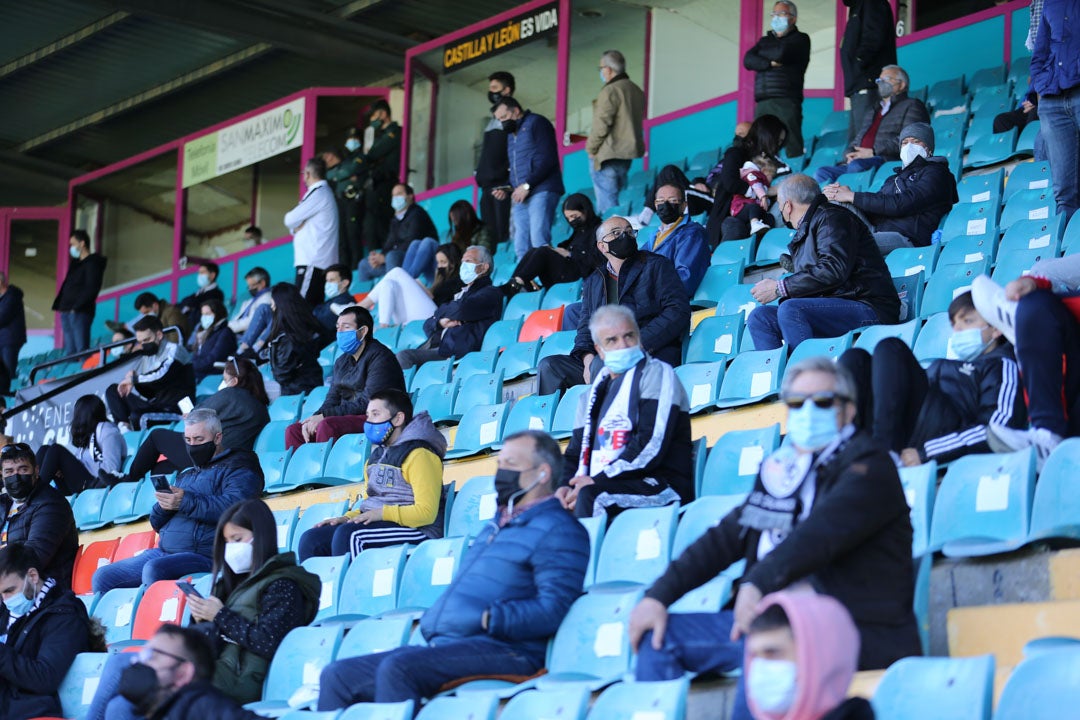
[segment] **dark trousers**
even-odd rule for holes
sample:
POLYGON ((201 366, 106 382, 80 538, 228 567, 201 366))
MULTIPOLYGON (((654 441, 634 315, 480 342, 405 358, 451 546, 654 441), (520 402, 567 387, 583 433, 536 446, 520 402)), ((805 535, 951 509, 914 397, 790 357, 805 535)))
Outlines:
POLYGON ((57 488, 65 495, 72 495, 81 491, 87 487, 95 487, 98 479, 91 475, 81 461, 77 458, 64 446, 51 444, 40 446, 36 454, 40 477, 45 482, 54 482, 57 488))
POLYGON ((337 661, 324 668, 321 673, 318 711, 339 710, 359 702, 399 702, 433 697, 445 683, 461 678, 479 675, 532 675, 545 665, 543 653, 528 652, 518 646, 483 635, 462 639, 445 641, 434 647, 408 646, 385 652, 337 661))
MULTIPOLYGON (((346 415, 325 417, 317 428, 314 442, 321 443, 336 439, 346 434, 362 432, 367 415, 346 415)), ((307 442, 304 438, 301 422, 297 422, 287 426, 285 436, 287 449, 294 449, 307 442)))
POLYGON ((375 184, 370 194, 365 193, 365 208, 363 228, 363 238, 368 251, 382 248, 386 240, 393 212, 390 202, 393 187, 396 182, 396 177, 393 182, 375 184))
POLYGON ((353 199, 343 198, 338 198, 339 218, 339 262, 350 268, 354 267, 365 257, 363 253, 363 226, 364 204, 362 196, 353 199))
POLYGON ((187 451, 187 445, 181 432, 159 428, 148 434, 136 452, 128 473, 128 480, 135 481, 152 471, 156 473, 167 474, 193 466, 187 451), (166 460, 158 462, 161 455, 165 456, 166 460))
POLYGON ((350 522, 313 528, 304 532, 299 541, 297 553, 300 563, 310 557, 331 556, 350 554, 356 558, 364 549, 387 547, 405 544, 419 544, 429 537, 419 530, 388 521, 374 521, 367 524, 350 522))
POLYGON ((513 277, 518 277, 527 282, 538 277, 544 287, 549 287, 554 284, 573 281, 581 278, 576 266, 571 259, 562 255, 552 247, 547 246, 529 249, 514 270, 513 277))
MULTIPOLYGON (((538 374, 539 394, 544 395, 552 393, 558 390, 565 390, 576 385, 584 384, 584 364, 582 359, 568 355, 554 355, 543 359, 538 366, 538 374)), ((591 366, 591 376, 593 379, 603 366, 603 361, 596 355, 591 366)))
POLYGON ((504 242, 510 239, 510 223, 511 201, 509 194, 502 200, 496 199, 492 194, 493 188, 480 188, 480 216, 484 223, 492 230, 496 242, 504 242))
POLYGON ((0 359, 6 371, 6 380, 4 377, 4 373, 0 371, 0 393, 7 394, 10 390, 10 380, 17 376, 17 369, 18 355, 22 345, 4 345, 0 347, 0 359))
POLYGON ((1016 316, 1016 341, 1015 351, 1028 397, 1029 416, 1032 427, 1046 429, 1062 437, 1080 434, 1080 324, 1059 297, 1049 291, 1037 290, 1020 299, 1016 316))
POLYGON ((877 103, 881 100, 875 86, 860 93, 856 93, 850 96, 851 110, 849 117, 849 144, 854 144, 857 139, 855 135, 861 128, 864 119, 870 109, 876 109, 877 103))
POLYGON ((753 203, 744 206, 739 212, 724 219, 721 224, 721 241, 745 239, 751 235, 751 220, 755 219, 772 226, 772 218, 760 205, 753 203))
POLYGON ((325 284, 325 269, 309 266, 296 266, 295 284, 301 294, 313 308, 323 303, 325 296, 324 290, 325 284))
POLYGON ((119 396, 116 383, 107 387, 105 395, 106 403, 115 422, 127 422, 134 428, 138 428, 142 416, 149 413, 178 413, 178 409, 175 403, 163 403, 144 399, 131 393, 124 397, 119 396))
POLYGON ((1026 125, 1033 120, 1038 120, 1038 115, 1037 111, 1025 112, 1021 109, 1010 110, 999 114, 994 117, 992 130, 995 134, 1004 132, 1016 128, 1018 132, 1023 130, 1026 125))
POLYGON ((798 157, 804 153, 804 147, 802 131, 802 99, 775 98, 774 99, 758 100, 756 104, 755 119, 767 114, 775 115, 783 122, 787 129, 786 141, 784 147, 788 157, 798 157))
POLYGON ((876 345, 873 355, 857 347, 846 351, 839 359, 839 364, 850 372, 855 381, 858 399, 857 424, 896 453, 910 446, 929 387, 927 375, 907 345, 899 338, 886 338, 876 345))
POLYGON ((427 362, 446 359, 440 354, 439 350, 427 347, 402 350, 397 353, 397 358, 402 368, 406 370, 412 367, 421 365, 427 362))

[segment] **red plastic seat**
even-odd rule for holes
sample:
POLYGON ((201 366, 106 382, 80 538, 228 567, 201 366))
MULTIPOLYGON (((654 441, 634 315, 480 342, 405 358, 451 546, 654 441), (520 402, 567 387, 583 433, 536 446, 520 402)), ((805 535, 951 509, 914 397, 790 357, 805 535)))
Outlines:
POLYGON ((523 324, 518 337, 519 342, 529 342, 544 338, 561 330, 564 310, 564 306, 552 309, 538 310, 528 315, 523 324))
POLYGON ((75 563, 72 581, 72 589, 78 595, 92 593, 92 576, 97 569, 112 562, 120 542, 119 538, 111 540, 93 542, 82 547, 75 563))
POLYGON ((113 557, 113 562, 115 562, 133 557, 148 549, 156 547, 158 540, 156 531, 151 530, 140 532, 127 535, 121 539, 118 547, 113 557))

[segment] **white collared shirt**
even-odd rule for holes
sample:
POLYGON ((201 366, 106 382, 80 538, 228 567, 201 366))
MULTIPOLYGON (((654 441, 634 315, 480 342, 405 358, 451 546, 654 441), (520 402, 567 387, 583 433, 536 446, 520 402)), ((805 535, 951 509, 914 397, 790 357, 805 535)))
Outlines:
POLYGON ((338 212, 333 192, 326 180, 320 180, 310 186, 299 204, 285 215, 284 224, 293 234, 294 266, 313 266, 324 270, 338 261, 338 212))

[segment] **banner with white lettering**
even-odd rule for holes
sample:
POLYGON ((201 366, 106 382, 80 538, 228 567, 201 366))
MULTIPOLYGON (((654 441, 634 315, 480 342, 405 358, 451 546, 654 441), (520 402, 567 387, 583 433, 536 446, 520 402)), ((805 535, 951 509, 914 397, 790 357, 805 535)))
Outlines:
POLYGON ((443 72, 447 74, 545 36, 558 30, 558 2, 553 3, 521 14, 500 25, 490 27, 447 45, 443 49, 443 72))

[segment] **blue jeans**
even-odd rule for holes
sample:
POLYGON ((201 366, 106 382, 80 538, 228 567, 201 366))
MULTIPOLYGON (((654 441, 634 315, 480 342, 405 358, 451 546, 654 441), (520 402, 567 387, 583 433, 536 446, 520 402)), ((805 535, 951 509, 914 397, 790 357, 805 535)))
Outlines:
POLYGON ((405 255, 402 251, 394 250, 384 254, 385 258, 385 263, 377 267, 372 267, 367 258, 360 261, 357 268, 359 279, 361 281, 368 281, 381 277, 389 270, 402 265, 405 255))
POLYGON ((1050 166, 1058 212, 1065 214, 1066 223, 1080 205, 1080 85, 1059 95, 1041 97, 1038 110, 1041 122, 1040 131, 1047 148, 1052 148, 1055 157, 1050 166))
POLYGON ((885 157, 873 156, 869 158, 857 158, 848 163, 831 166, 822 167, 815 171, 814 178, 822 185, 836 181, 840 176, 846 173, 855 173, 877 168, 884 163, 885 157))
POLYGON ((63 338, 63 347, 65 355, 69 355, 87 350, 90 344, 90 327, 94 317, 93 313, 84 313, 72 311, 65 311, 60 313, 61 326, 63 338))
POLYGON ((891 231, 873 232, 874 240, 882 256, 885 257, 894 250, 900 248, 909 248, 914 247, 913 243, 905 236, 899 232, 891 231))
POLYGON ((147 586, 159 580, 176 579, 195 573, 209 573, 212 565, 210 558, 196 553, 189 552, 167 553, 159 548, 151 548, 135 557, 119 561, 99 568, 94 574, 92 580, 92 588, 95 593, 104 593, 111 589, 137 587, 141 584, 147 586))
POLYGON ((439 242, 434 238, 429 237, 412 241, 407 248, 401 267, 413 277, 419 279, 422 275, 430 283, 434 281, 435 269, 435 257, 439 242))
MULTIPOLYGON (((636 681, 663 681, 681 678, 687 672, 728 672, 741 668, 743 660, 743 641, 731 642, 729 638, 733 621, 733 614, 730 610, 716 613, 669 614, 662 647, 659 651, 652 647, 653 632, 647 632, 640 641, 635 674, 636 681)), ((740 677, 731 718, 735 720, 752 720, 745 698, 743 682, 740 677)))
POLYGON ((261 342, 260 348, 268 342, 273 315, 269 302, 256 307, 252 314, 252 319, 240 339, 240 343, 249 347, 254 347, 257 342, 261 342))
POLYGON ((619 204, 619 192, 626 187, 631 160, 612 159, 602 163, 600 170, 590 169, 596 200, 596 213, 601 215, 609 209, 619 204))
POLYGON ((582 312, 582 303, 578 301, 565 306, 561 330, 565 331, 572 330, 576 331, 579 325, 582 312))
POLYGON ((518 675, 532 675, 544 666, 544 652, 527 650, 488 636, 478 636, 469 638, 442 641, 437 647, 409 646, 386 652, 337 661, 324 668, 321 673, 318 711, 338 710, 359 702, 399 702, 433 697, 444 683, 464 677, 495 674, 518 675))
POLYGON ((835 298, 791 298, 781 302, 779 306, 759 306, 750 313, 746 323, 756 350, 768 350, 780 347, 783 340, 792 351, 804 340, 817 337, 824 338, 840 336, 853 329, 880 323, 875 310, 869 305, 858 301, 835 298))
POLYGON ((530 248, 550 245, 553 215, 560 197, 557 193, 546 191, 530 194, 524 202, 517 205, 512 215, 516 257, 519 263, 530 248))

